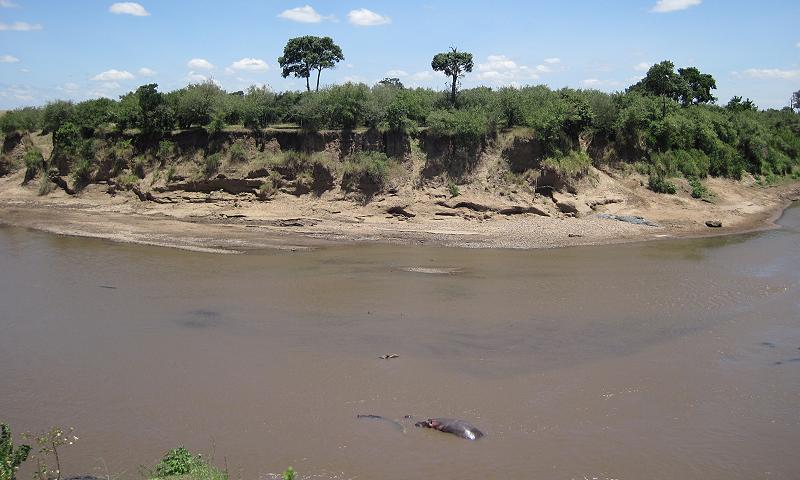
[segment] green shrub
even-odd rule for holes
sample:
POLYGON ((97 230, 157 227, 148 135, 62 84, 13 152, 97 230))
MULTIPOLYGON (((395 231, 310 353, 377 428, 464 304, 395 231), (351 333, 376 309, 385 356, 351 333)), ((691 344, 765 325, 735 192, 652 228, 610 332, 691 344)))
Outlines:
POLYGON ((452 181, 451 180, 448 184, 448 190, 451 197, 452 198, 456 197, 460 195, 460 190, 457 184, 456 184, 452 181))
POLYGON ((360 190, 365 192, 372 193, 382 190, 385 186, 388 180, 390 160, 385 154, 377 152, 359 152, 346 159, 343 170, 342 183, 342 188, 347 191, 355 191, 360 190))
POLYGON ((157 158, 163 162, 171 158, 175 154, 176 148, 175 143, 167 140, 161 140, 158 147, 157 158))
POLYGON ((247 162, 247 154, 243 144, 239 141, 235 141, 231 146, 229 150, 230 160, 233 162, 247 162))
POLYGON ((166 174, 165 179, 167 183, 171 182, 175 176, 176 172, 176 168, 174 165, 170 165, 167 170, 166 174))
POLYGON ((30 179, 34 178, 38 172, 43 170, 45 166, 45 162, 41 152, 35 148, 27 150, 23 158, 26 169, 25 179, 30 179))
POLYGON ((42 121, 42 108, 25 107, 5 112, 0 118, 0 131, 7 134, 17 131, 22 132, 33 132, 39 129, 42 121))
POLYGON ((204 157, 203 172, 206 178, 210 177, 217 172, 220 166, 221 166, 222 156, 220 153, 215 153, 204 157))
POLYGON ((0 424, 0 480, 14 480, 16 472, 21 464, 27 460, 31 447, 28 445, 22 444, 16 447, 14 445, 11 431, 7 424, 0 424))
POLYGON ((452 138, 459 147, 475 148, 480 144, 486 135, 493 131, 495 126, 488 119, 485 112, 478 110, 435 110, 428 115, 427 122, 429 130, 434 136, 452 138))
POLYGON ((192 480, 226 480, 229 476, 212 465, 200 455, 193 455, 188 450, 183 447, 178 447, 167 452, 159 463, 153 468, 149 470, 148 475, 149 479, 163 479, 173 477, 185 477, 192 480))
POLYGON ((671 182, 667 180, 662 176, 658 175, 653 175, 651 174, 649 178, 649 188, 654 192, 658 193, 671 194, 675 194, 677 190, 675 185, 671 182))
POLYGON ((72 173, 73 180, 78 184, 85 184, 91 181, 93 166, 91 159, 86 157, 82 157, 76 161, 73 166, 72 173))
POLYGON ((707 189, 700 179, 696 177, 690 177, 689 180, 689 184, 692 190, 691 195, 692 197, 697 199, 706 198, 710 195, 707 189))

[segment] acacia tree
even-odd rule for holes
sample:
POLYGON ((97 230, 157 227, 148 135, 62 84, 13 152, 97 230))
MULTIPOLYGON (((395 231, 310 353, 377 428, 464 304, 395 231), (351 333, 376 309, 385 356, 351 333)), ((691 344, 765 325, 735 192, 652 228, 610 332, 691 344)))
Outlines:
POLYGON ((670 98, 681 103, 682 107, 694 104, 708 103, 716 101, 716 97, 711 94, 711 90, 716 89, 715 79, 709 74, 703 74, 695 67, 680 68, 676 74, 673 62, 666 60, 651 66, 644 78, 636 84, 630 87, 629 91, 634 91, 646 94, 661 96, 664 101, 664 112, 666 112, 666 99, 670 98))
POLYGON ((332 69, 340 61, 345 60, 340 46, 336 45, 331 37, 303 36, 290 39, 285 46, 283 55, 277 59, 282 69, 283 78, 293 75, 298 78, 306 78, 307 91, 311 91, 309 79, 313 71, 317 71, 316 88, 318 92, 321 72, 324 69, 332 69))
POLYGON ((451 78, 451 102, 455 105, 458 80, 467 73, 472 71, 473 65, 473 57, 471 53, 465 52, 459 52, 456 47, 451 47, 451 51, 436 54, 432 59, 431 66, 434 71, 441 71, 451 78))

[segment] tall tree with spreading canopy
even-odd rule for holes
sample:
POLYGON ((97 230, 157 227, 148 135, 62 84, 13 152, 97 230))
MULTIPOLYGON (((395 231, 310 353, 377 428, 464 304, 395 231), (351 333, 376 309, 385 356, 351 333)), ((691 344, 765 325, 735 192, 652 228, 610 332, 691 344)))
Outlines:
POLYGON ((792 98, 792 108, 795 109, 800 110, 800 90, 799 90, 795 92, 794 91, 792 98))
POLYGON ((317 71, 316 90, 319 90, 321 70, 334 68, 336 63, 345 60, 340 46, 336 45, 331 37, 303 36, 290 39, 285 46, 283 55, 277 59, 282 69, 282 76, 285 78, 292 75, 298 78, 306 78, 307 91, 310 91, 310 83, 309 79, 313 71, 317 71))
POLYGON ((678 74, 682 91, 678 92, 679 96, 679 100, 683 106, 694 104, 711 103, 715 102, 716 98, 711 94, 711 90, 716 89, 716 83, 714 78, 709 74, 702 74, 696 67, 678 68, 678 74))
POLYGON ((432 59, 431 66, 434 71, 441 71, 451 78, 451 102, 455 105, 458 80, 473 69, 473 57, 471 53, 458 51, 456 47, 451 47, 451 51, 436 54, 432 59))
POLYGON ((680 68, 676 74, 673 62, 666 60, 652 66, 642 80, 630 87, 629 91, 639 92, 645 94, 661 96, 664 103, 664 112, 666 112, 666 99, 672 99, 684 106, 715 102, 716 98, 711 94, 711 90, 716 89, 715 79, 709 74, 702 73, 695 67, 680 68))

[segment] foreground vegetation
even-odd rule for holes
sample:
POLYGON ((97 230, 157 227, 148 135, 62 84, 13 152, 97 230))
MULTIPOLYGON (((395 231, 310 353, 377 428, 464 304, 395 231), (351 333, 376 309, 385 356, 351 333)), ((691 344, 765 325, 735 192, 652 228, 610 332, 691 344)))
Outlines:
MULTIPOLYGON (((22 436, 34 442, 36 449, 31 456, 32 447, 26 444, 14 445, 12 434, 8 425, 0 423, 0 480, 15 480, 19 467, 31 457, 36 461, 37 467, 33 475, 33 480, 61 480, 62 474, 59 452, 59 448, 73 445, 79 438, 73 435, 73 429, 65 430, 57 427, 35 434, 27 433, 22 436), (53 463, 52 467, 47 463, 53 463)), ((148 480, 230 480, 226 465, 226 470, 221 470, 202 455, 190 453, 187 449, 181 446, 170 450, 153 467, 145 466, 141 467, 142 477, 148 480)), ((290 467, 282 473, 283 480, 295 480, 296 472, 290 467)), ((107 478, 111 478, 111 474, 106 472, 107 478)))
MULTIPOLYGON (((451 92, 405 88, 398 79, 386 79, 373 86, 349 83, 306 92, 273 92, 264 87, 252 87, 246 91, 226 92, 210 81, 167 93, 159 92, 155 84, 144 85, 116 100, 102 98, 80 102, 57 101, 40 108, 21 108, 0 116, 0 127, 7 135, 17 131, 39 131, 53 134, 54 152, 49 164, 70 172, 77 183, 89 182, 105 160, 113 164, 113 175, 126 175, 122 180, 143 177, 143 170, 155 160, 164 165, 178 154, 170 141, 160 141, 176 129, 203 128, 212 137, 200 169, 207 178, 220 169, 222 145, 214 145, 213 138, 232 125, 251 130, 257 134, 267 128, 294 128, 308 132, 361 129, 385 134, 414 135, 420 133, 450 142, 442 160, 445 171, 464 173, 475 163, 468 162, 500 131, 522 127, 531 131, 545 165, 560 166, 625 162, 648 177, 652 190, 671 194, 675 187, 666 179, 681 175, 691 180, 698 196, 703 194, 702 179, 710 175, 739 179, 746 171, 768 183, 787 175, 800 175, 800 115, 790 108, 761 111, 751 101, 736 97, 724 106, 713 105, 714 78, 692 67, 677 69, 668 60, 652 67, 644 79, 623 92, 609 94, 595 90, 553 89, 543 86, 495 89, 480 87, 456 92, 457 80, 472 69, 471 55, 454 50, 434 57, 433 67, 453 77, 451 92), (98 140, 117 142, 99 155, 98 140), (131 135, 148 141, 130 144, 131 135)), ((392 160, 390 151, 345 159, 342 182, 343 189, 381 188, 392 160)), ((319 162, 307 155, 287 160, 308 168, 284 168, 291 180, 311 172, 319 162)), ((48 163, 36 152, 25 155, 26 179, 33 178, 48 163)), ((249 160, 240 146, 227 146, 226 154, 233 162, 249 160)), ((268 194, 277 182, 272 180, 262 188, 268 194)), ((40 186, 44 193, 52 186, 45 179, 40 186)), ((314 178, 306 177, 299 181, 310 187, 314 178)), ((306 66, 291 72, 309 73, 306 66)))

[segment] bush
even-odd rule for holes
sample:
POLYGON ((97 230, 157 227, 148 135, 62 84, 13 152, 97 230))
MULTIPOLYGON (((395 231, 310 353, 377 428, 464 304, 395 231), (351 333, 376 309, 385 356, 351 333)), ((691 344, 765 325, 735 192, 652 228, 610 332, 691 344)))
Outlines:
POLYGON ((485 112, 478 110, 436 110, 429 114, 427 120, 429 131, 434 135, 440 137, 449 137, 453 139, 457 147, 476 148, 480 145, 485 136, 494 130, 495 125, 490 122, 485 112))
POLYGON ((649 188, 654 192, 658 193, 671 194, 675 194, 677 190, 675 185, 671 182, 667 180, 662 176, 658 175, 653 175, 651 174, 649 178, 649 188))
POLYGON ((86 157, 82 157, 73 164, 72 175, 74 182, 81 185, 89 183, 92 174, 93 166, 91 159, 86 157))
POLYGON ((448 190, 451 197, 452 198, 456 197, 460 195, 460 190, 458 186, 458 185, 451 181, 448 184, 448 190))
POLYGON ((221 471, 212 465, 200 455, 193 455, 188 450, 183 447, 178 447, 167 452, 159 463, 147 473, 150 479, 165 479, 163 478, 186 476, 194 480, 227 480, 228 477, 226 473, 221 471))
MULTIPOLYGON (((176 148, 175 143, 167 140, 160 140, 158 150, 156 156, 163 162, 164 162, 171 158, 175 154, 176 148)), ((130 143, 127 144, 130 146, 130 143)))
POLYGON ((7 134, 17 131, 24 132, 33 132, 39 129, 42 121, 42 109, 31 107, 26 107, 5 112, 0 118, 0 131, 7 134))
POLYGON ((0 480, 13 480, 20 465, 27 460, 31 447, 24 444, 20 445, 15 448, 10 428, 5 424, 0 424, 0 480))
POLYGON ((45 167, 45 162, 41 152, 37 148, 32 148, 26 152, 23 158, 26 169, 25 177, 26 181, 35 177, 39 171, 42 171, 45 167))
POLYGON ((692 189, 691 196, 698 199, 705 198, 709 197, 709 192, 703 183, 697 177, 689 178, 689 184, 692 189))
POLYGON ((206 178, 210 177, 217 172, 221 165, 222 155, 219 153, 215 153, 205 157, 203 167, 203 172, 206 178))
POLYGON ((388 181, 390 161, 385 154, 377 152, 359 152, 347 158, 344 165, 342 180, 341 184, 343 189, 347 191, 355 191, 359 190, 368 193, 374 193, 383 189, 388 181))
POLYGON ((231 162, 247 162, 247 154, 243 144, 239 141, 235 141, 231 146, 229 150, 229 154, 231 162))

